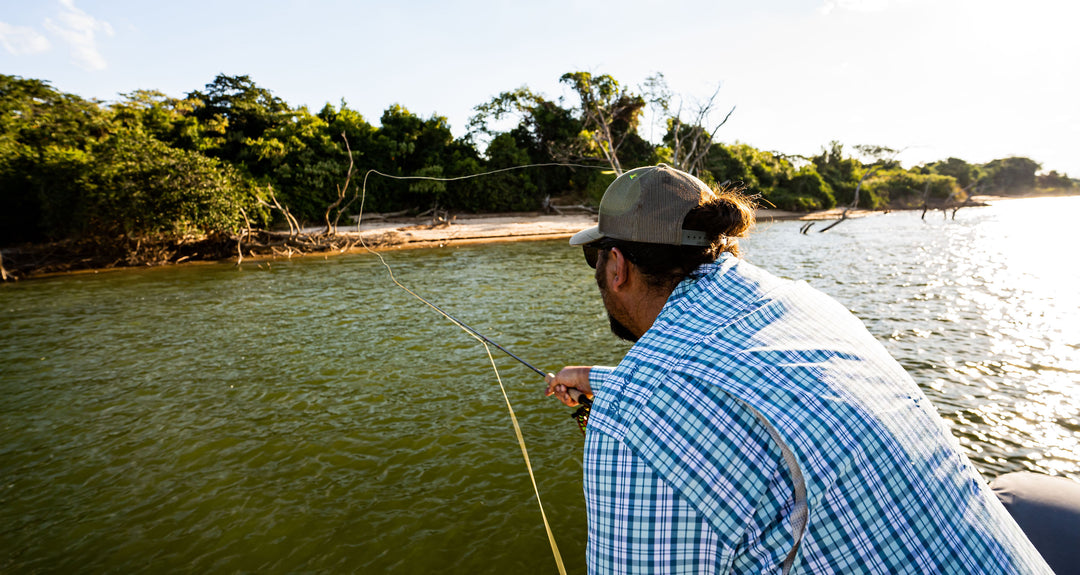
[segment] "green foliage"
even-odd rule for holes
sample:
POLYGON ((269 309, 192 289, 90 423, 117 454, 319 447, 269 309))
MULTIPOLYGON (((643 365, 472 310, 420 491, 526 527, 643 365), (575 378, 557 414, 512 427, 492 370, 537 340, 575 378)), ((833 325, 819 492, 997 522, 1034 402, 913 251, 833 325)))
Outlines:
POLYGON ((985 174, 978 180, 978 186, 980 193, 986 193, 1006 195, 1017 195, 1030 192, 1035 186, 1035 175, 1040 167, 1038 163, 1028 158, 1020 157, 1011 157, 992 161, 983 166, 985 174))
POLYGON ((0 155, 19 153, 14 148, 24 146, 35 152, 40 152, 48 147, 75 148, 84 150, 109 129, 110 122, 107 114, 97 104, 74 95, 62 93, 40 80, 27 80, 14 76, 0 75, 0 155))
POLYGON ((779 188, 783 186, 793 177, 795 170, 788 160, 770 152, 759 150, 746 144, 713 144, 705 162, 706 169, 717 182, 741 182, 752 192, 767 197, 779 188))
MULTIPOLYGON (((856 188, 865 170, 862 165, 857 159, 844 157, 842 144, 833 140, 827 149, 823 148, 820 154, 811 158, 816 170, 829 185, 832 190, 838 204, 848 205, 853 201, 856 188)), ((868 195, 863 197, 860 207, 875 208, 873 196, 868 195)))
POLYGON ((932 173, 953 177, 961 188, 967 189, 973 183, 982 176, 979 166, 968 163, 961 159, 951 157, 946 160, 932 163, 926 165, 932 173))
POLYGON ((878 170, 864 182, 862 191, 875 200, 875 207, 913 208, 924 206, 924 199, 940 201, 958 197, 961 192, 954 177, 937 174, 921 174, 916 171, 909 171, 898 168, 878 170))
POLYGON ((348 154, 343 133, 349 140, 350 145, 369 146, 371 128, 358 113, 344 108, 339 112, 328 106, 318 115, 312 115, 304 108, 296 109, 289 121, 265 132, 252 146, 258 151, 259 160, 265 164, 268 172, 262 179, 273 186, 281 201, 288 205, 292 214, 300 220, 310 222, 323 220, 327 206, 337 199, 337 185, 343 185, 348 169, 348 154))
POLYGON ((35 151, 25 148, 19 153, 10 155, 0 162, 0 246, 22 242, 37 242, 65 238, 77 229, 83 212, 82 203, 92 171, 92 155, 78 148, 55 146, 49 146, 35 151))
POLYGON ((149 90, 140 90, 124 95, 124 99, 109 106, 113 123, 119 127, 140 130, 169 145, 189 149, 198 149, 201 129, 198 121, 193 113, 199 102, 191 99, 179 99, 171 98, 160 92, 149 90))
MULTIPOLYGON (((489 211, 517 211, 534 210, 540 207, 539 188, 534 184, 529 170, 511 170, 484 177, 483 185, 477 185, 477 180, 466 180, 467 186, 458 193, 450 206, 456 208, 474 212, 489 211)), ((487 149, 487 170, 497 170, 530 164, 527 151, 518 145, 512 134, 504 133, 493 138, 487 149)), ((463 183, 455 182, 455 187, 463 183)))
POLYGON ((95 103, 55 90, 45 82, 0 74, 0 244, 41 241, 64 237, 68 232, 66 228, 79 212, 76 206, 85 189, 91 159, 88 151, 110 127, 108 115, 95 103))
POLYGON ((267 132, 276 129, 289 122, 294 112, 280 99, 267 90, 258 86, 247 76, 228 76, 223 74, 218 76, 201 91, 193 91, 186 96, 193 106, 192 114, 201 128, 199 136, 194 143, 198 150, 231 163, 243 165, 250 174, 257 176, 267 175, 272 165, 260 156, 259 140, 267 132))
POLYGON ((613 171, 606 171, 590 170, 588 171, 580 171, 575 174, 572 180, 574 187, 583 191, 584 197, 594 205, 598 206, 607 188, 617 177, 613 171))
POLYGON ((653 154, 645 152, 642 139, 636 133, 646 102, 642 96, 634 94, 624 87, 620 87, 618 81, 610 75, 597 75, 581 71, 564 74, 559 81, 570 86, 579 97, 582 129, 579 133, 576 143, 571 143, 568 149, 571 156, 578 155, 584 158, 596 158, 607 162, 617 171, 621 171, 623 162, 629 167, 643 162, 653 154))
POLYGON ((131 130, 122 130, 106 140, 95 154, 95 166, 90 177, 92 183, 84 200, 83 233, 90 235, 112 235, 168 237, 199 235, 214 231, 236 231, 244 225, 244 212, 258 224, 265 215, 256 206, 253 190, 231 166, 193 151, 172 148, 142 132, 131 130))
POLYGON ((1067 174, 1060 174, 1053 170, 1048 173, 1036 176, 1036 185, 1040 193, 1070 193, 1080 188, 1080 182, 1069 178, 1067 174))
POLYGON ((720 182, 740 182, 754 193, 760 192, 760 186, 752 172, 751 164, 742 152, 738 145, 713 144, 705 161, 706 171, 712 175, 713 179, 720 182))
POLYGON ((817 171, 813 165, 807 165, 802 167, 788 180, 769 194, 765 199, 778 208, 793 211, 809 211, 830 209, 836 206, 836 200, 829 185, 817 171))
MULTIPOLYGON (((357 211, 360 202, 351 203, 369 170, 400 177, 428 176, 443 180, 368 178, 366 211, 423 211, 431 206, 472 212, 534 210, 548 197, 570 195, 596 204, 618 170, 673 160, 675 140, 682 146, 695 142, 695 126, 670 123, 663 145, 653 145, 638 135, 638 125, 647 102, 666 112, 672 97, 659 75, 645 89, 648 99, 624 87, 612 76, 573 71, 559 79, 577 95, 581 105, 572 109, 523 87, 501 94, 477 108, 466 137, 455 140, 444 116, 420 117, 397 103, 384 110, 377 127, 345 104, 324 106, 317 114, 287 104, 247 76, 219 75, 203 88, 176 99, 155 91, 135 91, 108 105, 55 90, 45 81, 0 75, 0 245, 93 236, 168 237, 235 231, 246 221, 263 226, 269 214, 257 206, 255 193, 272 187, 278 197, 300 221, 322 222, 327 209, 337 201, 352 159, 355 170, 342 207, 357 211), (613 171, 555 167, 513 169, 475 178, 462 178, 505 168, 566 161, 611 164, 613 171), (475 141, 487 143, 482 155, 475 141)), ((897 151, 882 146, 855 146, 856 155, 873 163, 846 156, 842 144, 833 142, 805 163, 741 143, 709 145, 699 174, 707 183, 741 182, 768 204, 798 212, 850 204, 862 177, 859 206, 869 208, 916 206, 927 200, 961 200, 965 186, 983 193, 1080 192, 1078 182, 1053 172, 1036 176, 1039 165, 1028 158, 1004 158, 980 166, 952 158, 905 171, 892 163, 897 151)))
MULTIPOLYGON (((571 143, 576 141, 583 128, 581 120, 576 117, 573 111, 532 92, 527 88, 523 87, 512 91, 499 94, 490 101, 475 108, 476 113, 469 121, 469 138, 482 138, 490 141, 500 134, 491 125, 513 118, 518 122, 508 133, 513 137, 518 148, 525 150, 530 164, 558 163, 570 156, 571 143)), ((533 171, 530 175, 530 180, 537 188, 537 194, 541 196, 555 196, 570 192, 581 192, 583 188, 573 182, 574 172, 571 168, 553 167, 533 171)))

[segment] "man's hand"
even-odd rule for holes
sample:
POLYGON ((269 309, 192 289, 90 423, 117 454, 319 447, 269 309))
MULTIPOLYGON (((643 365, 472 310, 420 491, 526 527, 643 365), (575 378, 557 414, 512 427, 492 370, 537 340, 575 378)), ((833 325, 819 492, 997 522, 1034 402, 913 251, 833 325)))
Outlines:
POLYGON ((567 406, 578 406, 577 396, 581 394, 585 395, 591 399, 593 395, 589 381, 590 366, 566 366, 555 375, 549 374, 545 379, 548 385, 545 391, 546 396, 554 395, 567 406), (577 393, 570 392, 575 389, 577 393))

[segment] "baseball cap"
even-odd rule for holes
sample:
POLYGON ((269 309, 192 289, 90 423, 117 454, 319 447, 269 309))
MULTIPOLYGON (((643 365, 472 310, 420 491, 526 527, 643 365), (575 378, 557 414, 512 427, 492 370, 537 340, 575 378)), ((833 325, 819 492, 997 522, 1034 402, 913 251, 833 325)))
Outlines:
POLYGON ((570 245, 583 245, 605 238, 645 243, 676 245, 709 246, 710 242, 705 232, 683 229, 683 220, 694 207, 717 197, 707 184, 694 176, 665 164, 653 166, 637 168, 624 173, 614 180, 605 191, 599 207, 598 225, 578 232, 570 240, 570 245))

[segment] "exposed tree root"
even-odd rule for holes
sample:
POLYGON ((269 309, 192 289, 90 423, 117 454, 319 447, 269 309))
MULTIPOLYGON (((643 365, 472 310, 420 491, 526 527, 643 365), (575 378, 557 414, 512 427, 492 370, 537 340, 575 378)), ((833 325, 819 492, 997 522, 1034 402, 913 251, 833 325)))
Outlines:
MULTIPOLYGON (((245 230, 236 235, 214 234, 201 238, 155 239, 122 237, 116 238, 91 238, 9 248, 0 253, 0 277, 4 282, 41 275, 92 269, 105 269, 127 267, 152 267, 196 261, 219 261, 234 260, 238 265, 246 258, 284 257, 288 258, 305 254, 329 252, 344 253, 360 244, 357 236, 332 234, 301 234, 293 232, 271 232, 263 230, 245 230)), ((396 232, 389 232, 365 240, 369 246, 378 247, 396 243, 396 232)))

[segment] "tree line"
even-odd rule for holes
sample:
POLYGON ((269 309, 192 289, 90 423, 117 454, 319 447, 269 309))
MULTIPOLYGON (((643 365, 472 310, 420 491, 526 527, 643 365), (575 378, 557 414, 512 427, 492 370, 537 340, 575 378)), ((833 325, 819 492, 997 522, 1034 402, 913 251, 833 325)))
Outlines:
POLYGON ((897 151, 875 146, 856 146, 849 150, 834 141, 812 157, 794 156, 715 139, 720 124, 709 126, 716 94, 702 105, 683 106, 658 73, 635 91, 608 75, 572 72, 560 78, 577 100, 571 105, 523 87, 502 93, 476 107, 466 135, 455 139, 444 116, 420 117, 397 103, 388 107, 374 125, 343 101, 314 112, 290 105, 246 76, 219 75, 202 88, 177 97, 146 89, 129 93, 112 103, 89 100, 53 88, 47 81, 0 75, 0 246, 83 238, 180 238, 269 226, 286 219, 317 224, 357 213, 358 203, 345 201, 347 176, 355 180, 370 168, 391 176, 425 176, 448 179, 530 164, 572 163, 606 167, 602 170, 559 166, 528 168, 455 181, 369 179, 365 211, 421 213, 433 207, 466 213, 539 210, 549 198, 566 196, 595 204, 615 174, 631 167, 667 162, 692 172, 710 183, 741 182, 766 205, 800 212, 851 204, 859 187, 858 206, 873 209, 962 201, 969 194, 1076 193, 1078 182, 1054 171, 1039 175, 1040 165, 1029 158, 1009 157, 978 165, 954 158, 904 169, 896 161, 897 151), (646 109, 660 120, 661 141, 650 142, 640 135, 646 109))

